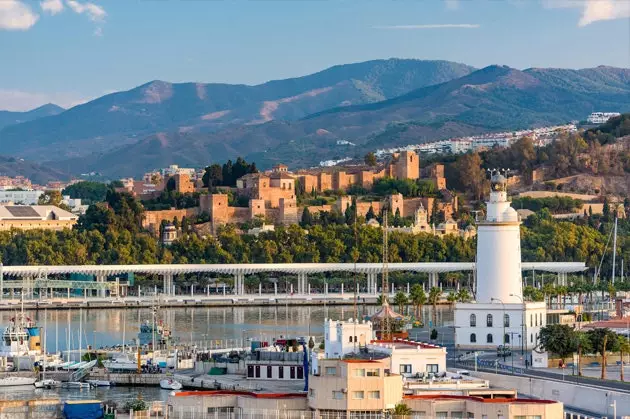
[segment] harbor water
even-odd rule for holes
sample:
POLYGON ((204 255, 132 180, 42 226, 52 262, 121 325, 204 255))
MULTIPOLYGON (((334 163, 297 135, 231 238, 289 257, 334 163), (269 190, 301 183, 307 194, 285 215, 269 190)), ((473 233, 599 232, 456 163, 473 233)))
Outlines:
MULTIPOLYGON (((281 336, 313 336, 318 344, 323 338, 324 318, 347 319, 354 317, 354 306, 345 306, 278 306, 219 308, 215 307, 168 308, 160 309, 158 316, 170 326, 173 334, 183 345, 192 342, 201 348, 208 348, 221 341, 241 345, 243 341, 254 340, 270 341, 281 336)), ((64 351, 68 348, 75 350, 80 346, 85 350, 89 345, 95 348, 110 347, 123 344, 135 346, 141 322, 152 322, 152 309, 139 309, 59 310, 43 310, 26 312, 40 327, 47 326, 41 337, 46 340, 46 348, 49 353, 64 351), (79 330, 83 337, 79 343, 79 330)), ((74 399, 93 399, 122 401, 135 398, 140 394, 146 401, 165 400, 170 392, 154 387, 122 387, 115 387, 84 390, 70 389, 36 390, 32 387, 22 388, 0 388, 0 400, 59 397, 63 400, 74 399)), ((453 314, 451 306, 437 306, 435 327, 447 327, 453 325, 453 314)), ((374 313, 379 307, 359 304, 356 308, 360 318, 374 313)), ((0 312, 0 323, 4 328, 16 313, 0 312)), ((431 307, 423 306, 423 320, 428 325, 432 318, 431 307)))

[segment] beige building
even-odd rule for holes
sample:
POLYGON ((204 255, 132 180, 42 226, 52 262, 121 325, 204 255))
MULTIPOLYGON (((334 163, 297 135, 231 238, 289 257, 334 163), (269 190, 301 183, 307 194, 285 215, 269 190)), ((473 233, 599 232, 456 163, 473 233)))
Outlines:
POLYGON ((308 407, 318 413, 351 412, 381 412, 394 408, 402 399, 402 376, 388 372, 389 366, 387 360, 375 360, 347 359, 341 360, 325 359, 319 360, 317 372, 310 377, 308 396, 308 407))
POLYGON ((49 205, 34 205, 30 206, 18 205, 8 205, 6 206, 0 206, 0 230, 18 229, 23 230, 43 229, 50 230, 62 230, 66 228, 71 229, 77 222, 78 216, 55 206, 49 205))

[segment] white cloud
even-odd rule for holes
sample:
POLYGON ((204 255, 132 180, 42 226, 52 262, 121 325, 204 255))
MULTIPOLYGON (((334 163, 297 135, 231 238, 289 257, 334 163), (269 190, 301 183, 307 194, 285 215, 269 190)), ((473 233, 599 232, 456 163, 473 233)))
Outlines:
POLYGON ((63 107, 68 108, 88 101, 76 93, 69 92, 49 93, 30 92, 17 90, 8 90, 0 89, 0 110, 19 111, 25 111, 33 109, 48 103, 53 103, 63 107))
POLYGON ((444 0, 445 4, 447 9, 452 10, 458 10, 460 5, 459 0, 444 0))
POLYGON ((40 6, 44 12, 50 13, 51 15, 55 15, 63 11, 64 7, 62 0, 44 0, 40 2, 40 6))
POLYGON ((577 26, 582 27, 598 21, 612 20, 619 19, 630 18, 630 1, 624 0, 543 0, 544 7, 549 8, 574 8, 581 9, 582 14, 577 26))
POLYGON ((449 28, 468 29, 476 29, 482 26, 478 24, 421 24, 419 25, 393 25, 377 26, 373 26, 374 29, 384 29, 405 30, 428 29, 445 29, 449 28))
POLYGON ((40 16, 32 10, 27 4, 17 0, 0 0, 0 30, 28 30, 36 23, 40 16))
POLYGON ((95 22, 103 22, 107 14, 103 7, 100 6, 93 3, 85 2, 87 3, 81 3, 75 0, 67 0, 67 4, 75 13, 80 14, 86 14, 89 18, 91 20, 95 22))

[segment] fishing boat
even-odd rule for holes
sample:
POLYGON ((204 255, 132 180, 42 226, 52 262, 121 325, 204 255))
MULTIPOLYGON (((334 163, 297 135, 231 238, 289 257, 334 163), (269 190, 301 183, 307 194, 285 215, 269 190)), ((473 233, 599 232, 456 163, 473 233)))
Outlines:
POLYGON ((110 371, 135 372, 138 370, 138 363, 137 359, 132 359, 128 356, 122 355, 109 360, 102 361, 103 367, 110 371))
POLYGON ((171 379, 164 379, 160 381, 160 386, 162 389, 173 390, 178 390, 182 389, 183 385, 179 382, 175 380, 171 379))
POLYGON ((0 387, 19 386, 31 386, 35 384, 36 380, 35 378, 13 376, 9 377, 0 378, 0 387))
POLYGON ((0 344, 0 357, 14 357, 40 355, 41 351, 40 344, 41 344, 40 331, 35 322, 25 315, 23 311, 10 318, 10 324, 5 329, 2 334, 2 340, 0 344))

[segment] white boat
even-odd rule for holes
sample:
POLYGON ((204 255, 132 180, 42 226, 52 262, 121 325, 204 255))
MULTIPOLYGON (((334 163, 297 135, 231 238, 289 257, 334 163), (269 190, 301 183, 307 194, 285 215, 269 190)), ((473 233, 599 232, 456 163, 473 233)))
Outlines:
POLYGON ((107 360, 102 362, 104 368, 110 371, 119 371, 134 372, 138 370, 138 364, 137 360, 133 360, 128 357, 121 357, 115 358, 111 360, 107 360))
POLYGON ((61 382, 51 379, 45 379, 40 381, 36 381, 34 384, 35 388, 44 388, 49 389, 56 388, 61 386, 61 382))
POLYGON ((179 390, 183 387, 181 383, 175 380, 171 379, 164 379, 160 381, 160 386, 162 389, 175 390, 179 390))
POLYGON ((34 385, 37 379, 33 378, 23 377, 12 376, 8 377, 0 378, 0 387, 17 386, 23 386, 34 385))
POLYGON ((94 387, 107 387, 111 386, 111 382, 107 380, 86 380, 86 382, 94 387))

